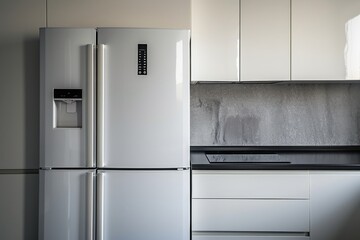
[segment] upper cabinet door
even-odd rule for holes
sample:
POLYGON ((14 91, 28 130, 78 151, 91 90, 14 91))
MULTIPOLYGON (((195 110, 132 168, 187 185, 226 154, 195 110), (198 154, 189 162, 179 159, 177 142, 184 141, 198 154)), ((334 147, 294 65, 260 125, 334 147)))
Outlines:
POLYGON ((360 79, 360 0, 292 0, 292 80, 347 80, 360 79))
POLYGON ((192 38, 191 42, 192 46, 191 55, 191 81, 239 81, 239 0, 192 0, 192 38))
POLYGON ((241 65, 240 69, 241 73, 241 81, 275 81, 290 80, 290 0, 241 0, 241 49, 241 65))

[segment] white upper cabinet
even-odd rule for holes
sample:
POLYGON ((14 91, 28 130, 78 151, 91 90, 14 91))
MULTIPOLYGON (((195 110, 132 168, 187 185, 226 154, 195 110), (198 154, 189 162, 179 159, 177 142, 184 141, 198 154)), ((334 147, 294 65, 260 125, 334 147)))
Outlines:
POLYGON ((290 0, 241 0, 241 35, 241 48, 241 65, 240 70, 241 74, 240 81, 279 81, 290 80, 290 0))
POLYGON ((290 80, 290 0, 192 0, 192 52, 191 56, 192 68, 192 81, 229 81, 233 82, 242 81, 277 81, 290 80))
POLYGON ((360 80, 360 0, 292 0, 292 80, 360 80))
POLYGON ((282 81, 295 80, 299 81, 308 80, 313 81, 328 80, 360 80, 360 0, 192 0, 192 81, 261 81, 282 81))
POLYGON ((239 14, 240 4, 239 0, 192 0, 192 38, 191 42, 192 46, 191 55, 191 81, 239 81, 239 14))

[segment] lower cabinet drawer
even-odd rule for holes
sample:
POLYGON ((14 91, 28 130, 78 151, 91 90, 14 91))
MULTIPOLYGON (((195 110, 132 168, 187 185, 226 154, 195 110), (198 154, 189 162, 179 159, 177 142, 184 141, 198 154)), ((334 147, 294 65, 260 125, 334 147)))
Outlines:
POLYGON ((304 233, 309 232, 309 200, 291 200, 235 199, 192 199, 192 221, 193 231, 227 231, 250 232, 293 232, 304 233))
POLYGON ((306 236, 251 236, 241 235, 241 236, 234 234, 235 235, 223 234, 196 234, 196 233, 192 235, 192 240, 310 240, 310 238, 306 236))
POLYGON ((218 171, 193 170, 192 173, 192 198, 217 198, 221 199, 228 198, 242 198, 275 199, 309 199, 310 180, 308 171, 218 171))

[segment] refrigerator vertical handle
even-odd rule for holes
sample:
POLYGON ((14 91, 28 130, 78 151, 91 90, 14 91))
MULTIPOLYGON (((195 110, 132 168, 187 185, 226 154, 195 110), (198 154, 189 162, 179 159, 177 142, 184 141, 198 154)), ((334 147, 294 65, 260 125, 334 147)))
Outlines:
POLYGON ((86 235, 87 233, 87 238, 85 239, 92 240, 94 239, 94 183, 95 179, 94 172, 88 172, 87 175, 87 188, 88 186, 87 193, 87 230, 86 235))
POLYGON ((104 197, 104 173, 99 172, 97 176, 97 238, 95 239, 99 240, 103 240, 103 211, 104 205, 103 201, 104 197))
POLYGON ((95 114, 94 115, 95 107, 95 93, 94 70, 94 45, 92 44, 88 44, 87 47, 87 166, 90 167, 95 167, 94 158, 94 150, 95 144, 94 139, 95 123, 94 125, 95 118, 94 120, 95 114))
POLYGON ((104 55, 105 45, 101 44, 98 45, 97 60, 97 65, 98 63, 97 70, 97 166, 100 167, 104 167, 104 103, 105 99, 104 98, 105 94, 104 93, 105 89, 104 62, 104 55))

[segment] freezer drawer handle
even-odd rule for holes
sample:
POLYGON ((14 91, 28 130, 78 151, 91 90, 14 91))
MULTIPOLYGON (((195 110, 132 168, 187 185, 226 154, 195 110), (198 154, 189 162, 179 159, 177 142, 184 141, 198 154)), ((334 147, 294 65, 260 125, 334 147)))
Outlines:
POLYGON ((187 167, 180 167, 182 168, 177 168, 178 171, 189 170, 191 168, 187 167))
POLYGON ((87 172, 87 187, 88 185, 87 194, 88 195, 87 198, 88 199, 87 206, 87 215, 88 213, 87 222, 87 239, 89 240, 93 240, 94 238, 94 185, 95 177, 93 172, 89 172, 88 174, 87 172))
POLYGON ((102 173, 98 173, 97 178, 97 240, 103 240, 103 216, 103 206, 104 188, 104 174, 102 173))

